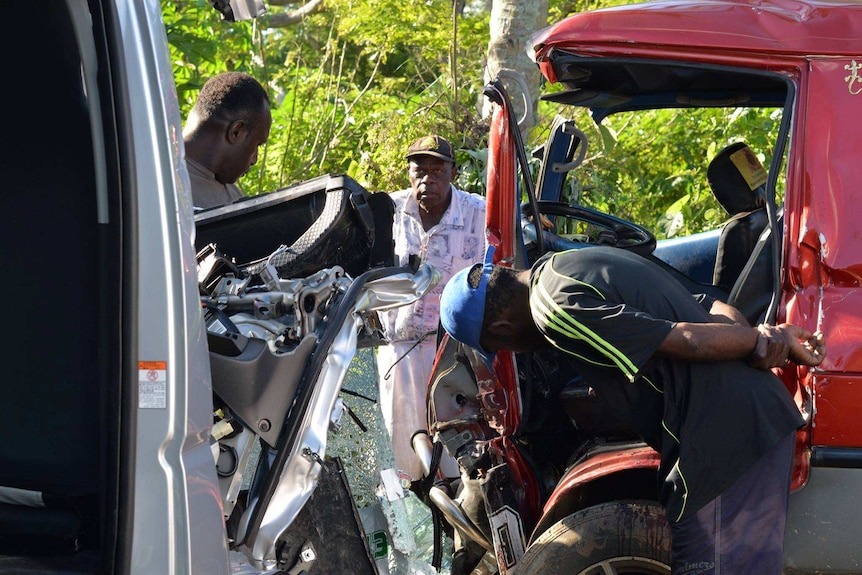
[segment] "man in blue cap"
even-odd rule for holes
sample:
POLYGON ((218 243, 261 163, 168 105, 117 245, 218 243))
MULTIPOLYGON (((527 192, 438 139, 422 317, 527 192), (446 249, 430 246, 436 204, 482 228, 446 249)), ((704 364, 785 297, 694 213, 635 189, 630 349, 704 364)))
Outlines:
POLYGON ((826 357, 823 337, 790 324, 750 326, 735 309, 707 296, 694 297, 663 269, 643 257, 619 248, 594 247, 546 255, 527 271, 490 265, 491 257, 454 275, 441 295, 441 324, 453 338, 478 350, 489 361, 500 348, 522 353, 552 348, 569 355, 591 387, 613 405, 645 442, 660 452, 660 498, 671 526, 673 573, 685 573, 693 565, 722 565, 723 572, 779 575, 783 566, 783 538, 796 429, 804 423, 783 383, 767 369, 790 361, 814 367, 826 357))

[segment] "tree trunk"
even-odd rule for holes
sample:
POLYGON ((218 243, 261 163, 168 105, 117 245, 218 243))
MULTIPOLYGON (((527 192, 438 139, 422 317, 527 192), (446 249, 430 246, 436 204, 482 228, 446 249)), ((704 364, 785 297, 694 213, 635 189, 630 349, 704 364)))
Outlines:
MULTIPOLYGON (((548 9, 548 0, 493 0, 490 21, 490 37, 484 79, 484 84, 499 77, 509 94, 514 112, 518 118, 523 118, 520 129, 525 138, 529 130, 535 123, 536 110, 541 77, 538 68, 527 55, 527 47, 532 34, 547 25, 548 9), (525 112, 525 100, 530 108, 525 112), (522 84, 517 81, 518 77, 522 78, 522 84), (528 93, 524 93, 525 87, 528 93)), ((483 117, 490 115, 490 104, 483 98, 483 117)))

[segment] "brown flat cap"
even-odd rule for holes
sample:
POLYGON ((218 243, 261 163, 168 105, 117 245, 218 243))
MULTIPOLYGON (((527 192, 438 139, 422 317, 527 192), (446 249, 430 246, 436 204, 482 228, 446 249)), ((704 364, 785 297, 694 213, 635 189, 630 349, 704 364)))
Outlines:
POLYGON ((455 163, 454 151, 452 146, 449 141, 437 135, 429 135, 418 139, 412 143, 408 149, 406 156, 408 159, 415 156, 424 155, 435 157, 455 163))

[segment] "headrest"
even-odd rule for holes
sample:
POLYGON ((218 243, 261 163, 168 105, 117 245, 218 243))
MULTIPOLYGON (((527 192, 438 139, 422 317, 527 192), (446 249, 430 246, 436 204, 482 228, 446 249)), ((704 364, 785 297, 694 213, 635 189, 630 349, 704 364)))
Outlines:
POLYGON ((765 201, 765 186, 767 179, 767 172, 750 148, 744 142, 737 142, 722 149, 710 163, 707 170, 707 177, 708 183, 717 200, 731 216, 739 213, 750 212, 763 206, 765 201))

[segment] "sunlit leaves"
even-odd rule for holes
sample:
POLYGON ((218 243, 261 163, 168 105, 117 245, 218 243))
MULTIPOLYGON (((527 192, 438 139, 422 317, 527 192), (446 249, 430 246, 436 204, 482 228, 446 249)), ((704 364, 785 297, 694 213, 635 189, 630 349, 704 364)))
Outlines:
POLYGON ((224 70, 239 70, 251 72, 253 68, 254 44, 252 38, 252 24, 248 22, 233 23, 225 22, 217 11, 212 8, 207 0, 162 0, 162 12, 170 47, 175 79, 182 112, 185 117, 203 83, 212 76, 224 70))
MULTIPOLYGON (((439 133, 451 139, 458 152, 460 186, 477 192, 484 189, 487 148, 487 124, 479 118, 478 105, 481 101, 483 57, 488 45, 488 12, 482 0, 471 0, 454 27, 451 0, 426 0, 405 3, 394 0, 343 0, 332 2, 292 27, 265 29, 265 21, 228 23, 204 0, 161 0, 183 117, 206 79, 224 70, 242 70, 253 74, 267 86, 273 102, 273 126, 265 155, 240 184, 249 193, 268 191, 326 173, 348 173, 372 190, 393 190, 407 186, 403 153, 411 139, 426 133, 439 133)), ((539 104, 540 119, 525 143, 530 150, 544 142, 552 119, 557 113, 573 118, 591 140, 585 164, 569 177, 564 197, 646 225, 662 238, 712 228, 725 218, 704 180, 707 163, 724 145, 743 138, 768 165, 781 116, 781 110, 710 110, 696 116, 676 110, 615 115, 597 127, 586 111, 544 103, 539 104)), ((550 0, 550 21, 555 21, 572 12, 629 3, 625 0, 550 0)), ((543 92, 559 89, 548 85, 543 92)))
POLYGON ((714 228, 728 217, 715 200, 706 180, 706 169, 710 160, 725 146, 736 141, 746 141, 765 165, 769 166, 781 117, 781 111, 772 109, 735 109, 659 110, 623 113, 610 116, 598 127, 583 111, 554 107, 552 112, 574 117, 578 126, 588 134, 590 144, 585 165, 568 181, 567 200, 580 201, 584 204, 645 225, 661 238, 690 234, 714 228))
POLYGON ((308 16, 294 26, 265 30, 266 17, 257 22, 226 23, 206 0, 163 0, 162 4, 183 116, 187 114, 199 89, 208 78, 224 70, 238 69, 251 73, 267 86, 273 102, 273 125, 267 148, 259 163, 239 183, 248 194, 271 190, 321 174, 349 172, 372 189, 390 190, 406 185, 403 153, 410 141, 422 133, 436 132, 448 136, 458 148, 473 150, 484 147, 485 131, 476 116, 475 107, 481 87, 482 54, 487 44, 487 13, 478 9, 458 18, 456 34, 450 1, 399 3, 392 0, 349 0, 327 3, 324 10, 308 16))

